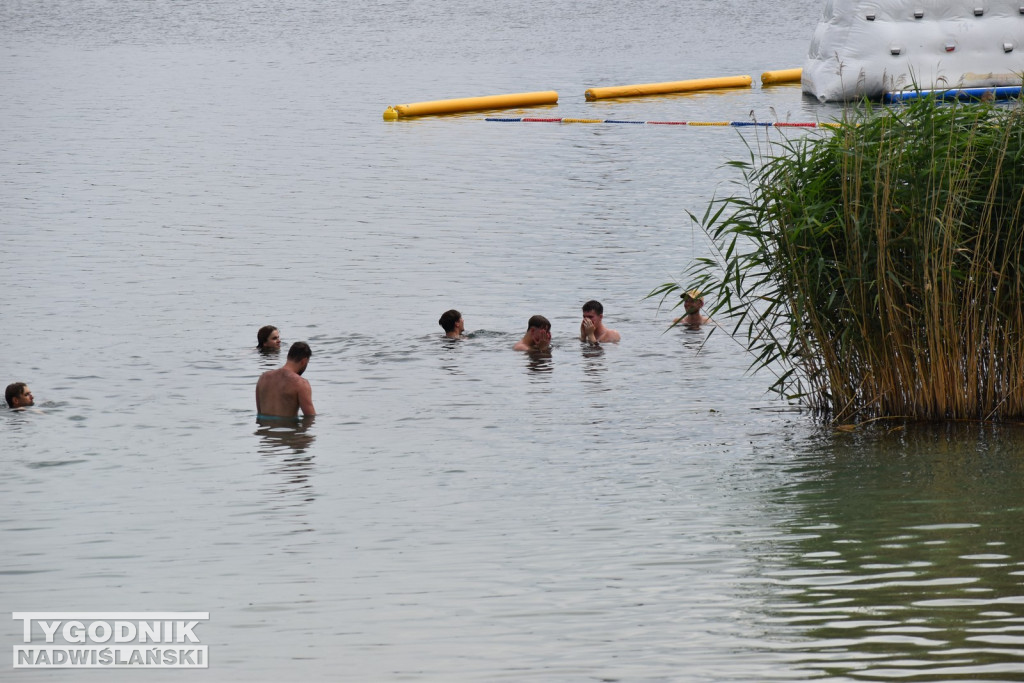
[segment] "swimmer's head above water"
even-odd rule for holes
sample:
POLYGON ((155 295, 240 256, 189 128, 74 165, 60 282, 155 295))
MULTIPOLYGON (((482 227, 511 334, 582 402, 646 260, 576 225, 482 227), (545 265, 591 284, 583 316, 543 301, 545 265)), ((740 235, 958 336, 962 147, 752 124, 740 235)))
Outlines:
POLYGON ((690 315, 698 313, 704 305, 704 301, 702 293, 696 289, 690 289, 679 296, 683 301, 684 310, 690 315))
POLYGON ((520 351, 525 351, 540 350, 550 348, 551 338, 551 323, 547 318, 541 315, 533 315, 528 322, 528 329, 523 337, 513 348, 520 351))
POLYGON ((711 319, 703 315, 702 310, 704 303, 703 293, 696 289, 690 289, 679 296, 682 300, 682 305, 686 314, 679 318, 675 319, 674 324, 679 324, 687 327, 694 328, 706 323, 711 322, 711 319))
POLYGON ((459 338, 462 334, 464 330, 464 322, 461 313, 455 309, 451 309, 442 314, 438 322, 443 329, 447 338, 459 338))
POLYGON ((5 392, 5 399, 9 408, 16 409, 27 407, 34 405, 34 397, 26 383, 22 382, 16 382, 7 386, 5 392))
POLYGON ((293 363, 297 366, 295 372, 301 376, 304 372, 312 355, 311 347, 305 342, 300 341, 293 343, 289 349, 287 359, 289 363, 293 363))
POLYGON ((279 350, 281 345, 281 337, 278 328, 271 325, 267 325, 262 327, 258 330, 257 337, 258 342, 257 347, 259 351, 268 351, 279 350))

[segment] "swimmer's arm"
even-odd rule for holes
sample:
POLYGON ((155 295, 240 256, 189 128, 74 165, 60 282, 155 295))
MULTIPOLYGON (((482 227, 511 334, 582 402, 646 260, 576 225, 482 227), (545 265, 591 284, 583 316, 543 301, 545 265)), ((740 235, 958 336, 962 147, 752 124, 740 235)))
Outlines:
POLYGON ((299 406, 304 416, 314 416, 316 413, 312 400, 312 393, 311 386, 308 381, 303 380, 299 388, 298 393, 299 406))
POLYGON ((262 414, 261 408, 259 383, 258 381, 255 391, 257 414, 262 414))

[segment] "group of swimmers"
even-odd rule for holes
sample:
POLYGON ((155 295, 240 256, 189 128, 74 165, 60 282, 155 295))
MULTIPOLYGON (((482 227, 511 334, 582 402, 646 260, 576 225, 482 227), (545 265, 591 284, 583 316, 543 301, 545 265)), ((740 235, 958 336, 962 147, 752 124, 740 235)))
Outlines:
MULTIPOLYGON (((301 409, 304 416, 315 416, 311 386, 302 376, 313 354, 307 342, 298 341, 290 346, 285 364, 280 368, 264 372, 257 381, 256 394, 257 417, 294 418, 301 409)), ((621 334, 603 324, 603 305, 594 299, 583 304, 579 337, 581 341, 594 345, 620 342, 621 334)), ((549 350, 551 343, 551 322, 541 314, 529 318, 526 332, 512 349, 519 351, 535 352, 549 350)), ((711 321, 700 312, 705 302, 699 291, 690 290, 680 296, 686 315, 674 320, 673 324, 694 328, 711 321)), ((25 382, 13 382, 6 387, 5 400, 11 410, 20 410, 34 405, 33 394, 25 382)), ((438 322, 447 338, 458 339, 464 335, 465 325, 461 313, 453 309, 442 314, 438 322)), ((275 326, 267 325, 257 331, 257 349, 267 352, 279 351, 281 344, 280 331, 275 326)))
MULTIPOLYGON (((301 409, 304 416, 315 416, 311 386, 302 376, 313 353, 308 344, 302 341, 293 343, 289 349, 286 362, 281 368, 264 372, 256 383, 257 418, 295 418, 301 409)), ((618 332, 605 326, 603 322, 603 305, 594 299, 582 305, 583 318, 580 324, 579 340, 594 345, 619 342, 622 338, 618 332)), ((540 352, 549 350, 551 343, 551 322, 543 315, 534 315, 528 321, 526 333, 512 348, 517 351, 540 352)), ((701 311, 705 300, 695 289, 681 295, 686 315, 674 320, 673 324, 696 328, 710 321, 701 311)), ((448 339, 461 339, 465 331, 465 322, 459 310, 451 309, 442 314, 438 322, 448 339)), ((267 324, 257 332, 257 348, 261 351, 278 351, 281 346, 280 331, 275 327, 267 324)))
MULTIPOLYGON (((618 343, 622 336, 616 331, 603 326, 603 305, 594 299, 583 304, 583 317, 580 327, 580 340, 594 345, 603 342, 618 343)), ((523 351, 542 351, 550 348, 551 336, 550 332, 551 324, 547 318, 541 315, 534 315, 529 319, 526 334, 513 346, 514 350, 523 351)), ((438 322, 444 331, 447 338, 456 339, 463 337, 465 325, 460 311, 453 309, 443 313, 438 322)))

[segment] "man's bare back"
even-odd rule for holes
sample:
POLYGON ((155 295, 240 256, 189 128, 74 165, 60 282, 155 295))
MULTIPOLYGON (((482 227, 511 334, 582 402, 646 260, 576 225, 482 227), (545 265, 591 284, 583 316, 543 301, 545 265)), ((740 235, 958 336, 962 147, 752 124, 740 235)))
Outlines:
POLYGON ((305 416, 316 415, 312 400, 312 390, 309 382, 300 376, 308 364, 309 355, 304 358, 293 357, 296 346, 301 345, 305 348, 305 352, 311 354, 304 342, 296 342, 290 351, 288 360, 284 366, 278 369, 264 372, 260 377, 256 386, 256 394, 257 414, 265 416, 288 417, 296 417, 300 408, 305 416))

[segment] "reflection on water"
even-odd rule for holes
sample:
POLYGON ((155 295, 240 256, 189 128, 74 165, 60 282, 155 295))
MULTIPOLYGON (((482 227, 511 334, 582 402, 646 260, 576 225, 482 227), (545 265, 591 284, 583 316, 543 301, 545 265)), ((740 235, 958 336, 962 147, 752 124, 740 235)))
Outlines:
POLYGON ((256 435, 260 437, 257 451, 269 477, 268 482, 264 487, 264 506, 268 513, 268 519, 285 523, 284 530, 285 535, 314 531, 307 509, 316 496, 313 480, 315 457, 309 450, 317 437, 309 431, 315 420, 315 416, 292 419, 258 418, 256 435))
POLYGON ((452 375, 460 375, 464 372, 459 364, 460 356, 464 349, 467 338, 458 338, 454 339, 446 337, 442 335, 438 338, 441 349, 440 357, 442 370, 452 375))
POLYGON ((553 369, 553 360, 552 351, 550 348, 545 350, 532 350, 520 353, 525 353, 527 361, 526 367, 533 373, 550 373, 553 369))
MULTIPOLYGON (((710 326, 692 326, 678 325, 669 333, 674 333, 678 331, 680 340, 684 349, 691 351, 696 354, 702 351, 710 337, 714 329, 710 326)), ((721 334, 720 329, 717 333, 721 334)))
POLYGON ((315 440, 315 435, 308 432, 315 421, 315 416, 305 416, 292 418, 272 418, 260 416, 255 420, 259 426, 255 433, 262 438, 258 452, 262 455, 269 455, 285 453, 303 454, 308 450, 315 440))
POLYGON ((583 369, 586 374, 594 377, 598 377, 607 370, 605 363, 605 350, 600 344, 593 344, 581 343, 581 352, 583 359, 583 369))
POLYGON ((798 511, 791 520, 779 564, 765 572, 777 590, 770 621, 800 639, 789 643, 792 660, 800 669, 857 679, 966 680, 1024 678, 1024 530, 1021 525, 1024 434, 1020 428, 969 425, 911 426, 888 433, 881 431, 865 435, 838 435, 828 441, 824 462, 818 454, 802 473, 806 480, 794 490, 779 491, 798 511))

